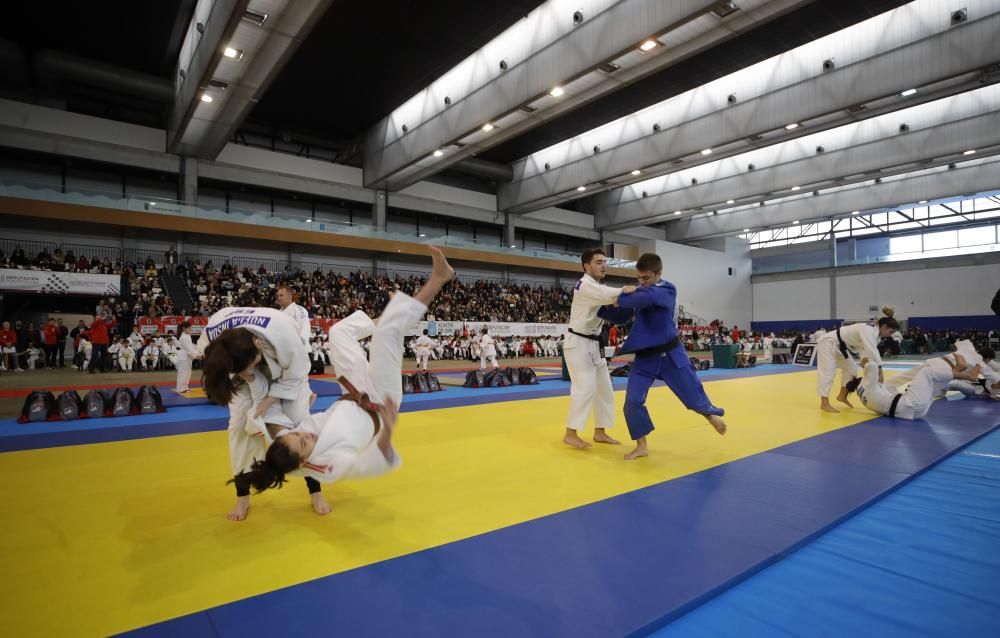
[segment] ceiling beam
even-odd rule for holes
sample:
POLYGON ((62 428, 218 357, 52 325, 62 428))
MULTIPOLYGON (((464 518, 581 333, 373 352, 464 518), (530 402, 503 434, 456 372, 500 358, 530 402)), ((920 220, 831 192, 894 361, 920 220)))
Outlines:
POLYGON ((724 3, 717 0, 620 0, 595 15, 584 15, 581 23, 573 25, 572 15, 555 15, 566 6, 555 1, 543 5, 388 115, 365 134, 364 145, 365 186, 397 190, 447 168, 452 164, 522 134, 552 118, 642 78, 806 3, 811 0, 744 0, 738 3, 740 9, 720 19, 710 12, 724 3), (640 42, 657 35, 664 44, 643 55, 637 52, 640 42), (598 70, 600 65, 615 60, 621 67, 610 74, 598 70), (566 94, 555 98, 548 94, 556 85, 564 89, 566 94), (495 127, 488 132, 481 129, 487 122, 495 127), (435 158, 434 151, 442 149, 443 155, 435 158), (502 58, 507 66, 501 71, 499 64, 502 58), (530 105, 531 113, 519 110, 530 105))
POLYGON ((940 16, 939 2, 919 0, 910 4, 765 61, 527 157, 514 165, 515 181, 500 186, 498 193, 501 210, 523 213, 741 153, 968 90, 1000 80, 1000 72, 988 70, 1000 61, 995 33, 1000 33, 1000 13, 971 15, 968 22, 951 27, 947 12, 940 16), (901 91, 918 88, 917 94, 902 98, 901 91), (833 67, 824 71, 824 60, 833 60, 833 67), (704 149, 711 149, 711 155, 701 155, 704 149))
POLYGON ((995 190, 1000 169, 1000 160, 991 158, 986 161, 976 161, 955 169, 939 169, 902 179, 895 179, 874 185, 846 189, 816 196, 777 202, 758 209, 754 216, 756 223, 750 223, 745 215, 735 213, 697 216, 666 224, 667 241, 690 241, 792 224, 796 220, 839 217, 856 210, 868 211, 881 208, 897 208, 901 203, 960 196, 995 190))

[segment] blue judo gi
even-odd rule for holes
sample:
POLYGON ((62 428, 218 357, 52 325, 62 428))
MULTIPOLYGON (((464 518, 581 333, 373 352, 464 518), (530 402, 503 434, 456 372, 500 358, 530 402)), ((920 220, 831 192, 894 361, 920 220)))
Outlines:
POLYGON ((628 378, 624 414, 631 437, 634 441, 650 433, 654 428, 645 404, 648 390, 657 379, 663 380, 687 408, 700 414, 723 416, 725 410, 712 405, 687 356, 674 321, 674 312, 676 305, 676 288, 670 283, 662 279, 655 285, 638 287, 635 293, 619 295, 618 306, 606 306, 599 309, 598 316, 614 323, 623 324, 634 317, 635 322, 619 354, 635 353, 635 360, 628 378))

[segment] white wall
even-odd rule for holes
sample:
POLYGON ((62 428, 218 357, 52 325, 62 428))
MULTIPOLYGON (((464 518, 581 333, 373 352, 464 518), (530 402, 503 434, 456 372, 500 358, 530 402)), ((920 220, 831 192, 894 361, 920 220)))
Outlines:
POLYGON ((791 280, 776 282, 753 283, 753 321, 779 321, 796 319, 825 320, 830 319, 830 289, 828 279, 819 280, 815 279, 791 280))
POLYGON ((263 149, 229 143, 224 148, 216 160, 217 163, 246 167, 303 177, 358 186, 362 185, 362 170, 358 168, 301 157, 285 153, 278 153, 263 149))
MULTIPOLYGON (((488 210, 492 212, 497 210, 497 203, 495 195, 484 193, 428 182, 419 182, 399 192, 402 194, 482 209, 488 210)), ((390 193, 389 206, 393 206, 392 197, 390 193)))
POLYGON ((751 320, 753 300, 750 278, 751 268, 748 242, 733 237, 726 242, 726 253, 658 240, 649 240, 638 243, 641 252, 655 252, 663 261, 663 277, 677 287, 678 304, 685 306, 685 312, 710 320, 718 318, 728 325, 749 326, 751 320))
MULTIPOLYGON (((878 314, 870 311, 869 306, 891 305, 896 309, 896 318, 904 320, 912 316, 956 316, 992 314, 989 305, 1000 283, 1000 262, 976 265, 875 272, 836 276, 836 318, 848 320, 867 320, 878 314)), ((831 317, 829 276, 811 278, 753 283, 753 317, 755 321, 810 319, 827 319, 831 317)))

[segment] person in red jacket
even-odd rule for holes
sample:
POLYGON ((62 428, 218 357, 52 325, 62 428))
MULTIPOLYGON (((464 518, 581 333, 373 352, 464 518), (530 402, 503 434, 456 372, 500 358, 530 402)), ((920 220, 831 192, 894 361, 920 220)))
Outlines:
POLYGON ((13 369, 17 372, 21 372, 24 370, 20 367, 17 355, 17 336, 9 321, 4 321, 0 330, 0 353, 2 353, 3 363, 6 369, 13 369))
POLYGON ((93 351, 88 371, 92 374, 99 368, 103 373, 107 350, 109 343, 109 327, 104 317, 95 316, 90 329, 90 334, 93 351))
POLYGON ((56 367, 56 362, 58 335, 58 330, 55 319, 51 316, 41 329, 41 341, 45 355, 45 367, 52 368, 56 367))

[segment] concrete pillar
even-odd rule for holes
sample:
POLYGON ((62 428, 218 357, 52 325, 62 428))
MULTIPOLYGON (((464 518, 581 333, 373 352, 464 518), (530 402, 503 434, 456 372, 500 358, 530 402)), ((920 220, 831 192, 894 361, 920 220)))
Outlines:
POLYGON ((181 168, 179 178, 181 182, 181 188, 180 190, 183 202, 193 205, 197 203, 198 195, 198 160, 194 157, 181 157, 181 168))
POLYGON ((505 221, 504 228, 504 246, 509 247, 516 246, 516 221, 517 215, 505 211, 504 216, 505 221))
POLYGON ((838 319, 837 310, 836 275, 832 273, 829 279, 830 310, 830 319, 838 319))
POLYGON ((373 211, 373 221, 376 231, 385 232, 387 228, 387 206, 388 196, 387 191, 377 191, 373 211))

